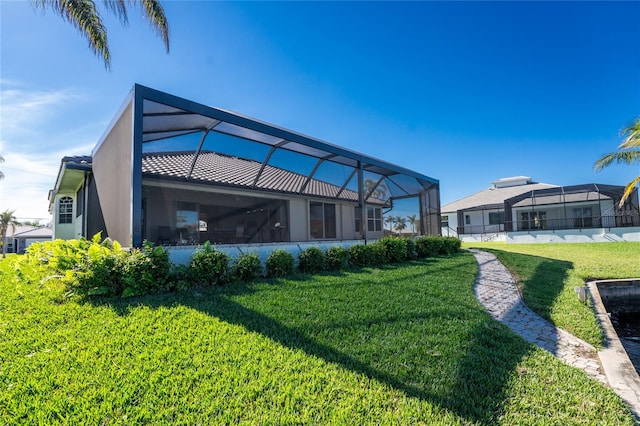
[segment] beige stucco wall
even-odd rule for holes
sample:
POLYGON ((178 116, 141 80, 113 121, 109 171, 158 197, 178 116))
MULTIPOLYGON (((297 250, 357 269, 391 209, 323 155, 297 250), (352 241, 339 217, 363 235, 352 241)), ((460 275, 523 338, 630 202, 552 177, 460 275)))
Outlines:
POLYGON ((93 171, 105 224, 107 236, 119 242, 124 246, 130 246, 132 237, 131 231, 132 205, 132 154, 133 132, 133 102, 130 102, 93 154, 93 171))

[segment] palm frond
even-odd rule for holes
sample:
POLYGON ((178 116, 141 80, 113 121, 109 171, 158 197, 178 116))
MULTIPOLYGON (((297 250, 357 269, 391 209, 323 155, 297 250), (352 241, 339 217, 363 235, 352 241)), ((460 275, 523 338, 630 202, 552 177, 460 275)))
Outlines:
POLYGON ((66 21, 70 23, 85 36, 92 51, 103 59, 106 68, 110 70, 110 53, 108 48, 107 33, 93 0, 31 0, 35 7, 39 7, 45 9, 49 7, 66 21))
POLYGON ((123 25, 128 24, 128 15, 125 0, 104 0, 105 8, 111 12, 118 17, 123 25))
POLYGON ((640 146, 640 115, 636 120, 626 127, 621 130, 621 134, 624 138, 623 142, 617 147, 620 149, 632 148, 633 147, 640 146))
POLYGON ((614 163, 631 164, 636 163, 640 163, 640 150, 630 150, 613 153, 608 153, 598 160, 596 162, 594 165, 594 170, 598 171, 614 163))
POLYGON ((619 208, 622 208, 624 204, 628 198, 635 187, 636 186, 640 183, 640 176, 637 176, 637 177, 630 182, 629 182, 625 188, 623 195, 619 203, 619 208))
POLYGON ((134 2, 139 4, 143 10, 147 19, 152 27, 156 30, 158 36, 162 38, 164 44, 167 52, 169 52, 169 28, 167 19, 163 8, 161 5, 159 0, 138 0, 134 2))

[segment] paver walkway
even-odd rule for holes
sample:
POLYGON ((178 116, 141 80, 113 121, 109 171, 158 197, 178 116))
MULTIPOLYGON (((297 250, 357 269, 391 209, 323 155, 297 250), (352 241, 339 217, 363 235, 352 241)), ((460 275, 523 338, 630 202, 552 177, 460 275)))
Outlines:
POLYGON ((525 305, 517 288, 516 283, 512 276, 493 254, 478 250, 471 250, 479 265, 479 272, 474 289, 475 296, 491 315, 495 319, 505 324, 526 340, 550 352, 558 358, 571 365, 583 370, 591 377, 603 383, 607 383, 606 377, 600 365, 596 349, 591 345, 556 327, 532 311, 525 305))

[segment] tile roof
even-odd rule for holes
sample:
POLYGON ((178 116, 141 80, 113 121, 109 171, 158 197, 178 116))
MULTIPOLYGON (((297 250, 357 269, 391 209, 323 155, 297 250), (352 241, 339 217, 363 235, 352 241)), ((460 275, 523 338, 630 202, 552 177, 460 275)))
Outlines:
POLYGON ((7 238, 52 238, 52 228, 45 226, 40 226, 36 227, 29 225, 17 225, 14 233, 12 227, 7 228, 7 238))
POLYGON ((505 200, 514 197, 518 195, 536 190, 557 187, 557 185, 541 183, 533 183, 529 184, 499 188, 491 187, 448 204, 442 206, 441 213, 449 213, 461 210, 466 210, 484 206, 492 206, 503 205, 505 200))
MULTIPOLYGON (((190 180, 194 182, 209 183, 247 188, 251 188, 262 166, 258 161, 231 156, 209 151, 202 151, 196 161, 190 180)), ((254 189, 297 194, 303 194, 326 198, 338 198, 342 200, 357 202, 359 197, 356 191, 346 189, 337 197, 340 187, 317 179, 311 179, 305 189, 301 192, 306 176, 266 164, 254 189)), ((144 176, 153 176, 183 180, 187 178, 193 159, 194 152, 160 152, 143 154, 142 163, 142 171, 144 176)), ((384 205, 386 201, 371 198, 366 203, 384 205)))

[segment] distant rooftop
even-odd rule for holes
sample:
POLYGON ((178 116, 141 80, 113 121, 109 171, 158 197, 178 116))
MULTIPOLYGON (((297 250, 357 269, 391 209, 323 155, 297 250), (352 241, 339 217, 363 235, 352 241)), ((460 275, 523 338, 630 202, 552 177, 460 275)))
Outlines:
POLYGON ((453 202, 445 205, 441 209, 442 213, 451 213, 460 210, 467 210, 495 208, 498 209, 504 208, 504 201, 513 197, 536 190, 558 187, 558 185, 532 182, 531 177, 523 176, 517 176, 498 179, 492 182, 490 187, 486 189, 453 202))
POLYGON ((490 184, 495 188, 503 188, 515 186, 519 186, 533 183, 531 177, 525 176, 516 176, 514 177, 508 177, 495 180, 490 184))

